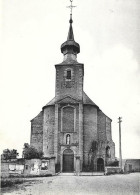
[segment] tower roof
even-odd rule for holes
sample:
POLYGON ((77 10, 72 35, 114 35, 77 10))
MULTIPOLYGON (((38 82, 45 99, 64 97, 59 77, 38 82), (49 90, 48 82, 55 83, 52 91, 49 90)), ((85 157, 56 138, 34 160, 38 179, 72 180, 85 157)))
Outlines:
POLYGON ((67 41, 71 41, 70 40, 74 41, 74 37, 72 24, 73 22, 72 18, 71 17, 69 21, 70 25, 68 34, 67 41))
POLYGON ((79 53, 80 53, 80 47, 78 43, 76 41, 75 43, 73 29, 72 25, 73 21, 72 18, 72 14, 70 14, 70 18, 69 22, 70 24, 68 34, 67 41, 64 42, 61 46, 61 51, 64 55, 69 54, 75 54, 75 55, 79 53))

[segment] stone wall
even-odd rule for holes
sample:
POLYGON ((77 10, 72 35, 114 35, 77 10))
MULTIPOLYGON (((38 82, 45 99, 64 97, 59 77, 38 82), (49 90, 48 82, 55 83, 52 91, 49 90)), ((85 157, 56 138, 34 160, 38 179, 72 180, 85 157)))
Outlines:
POLYGON ((93 106, 89 105, 84 105, 84 111, 83 109, 84 117, 83 115, 84 119, 84 131, 83 135, 84 145, 84 164, 87 165, 88 163, 88 155, 90 151, 92 144, 93 141, 97 141, 97 108, 93 106))
POLYGON ((34 175, 39 175, 40 174, 41 160, 39 159, 32 159, 30 160, 25 160, 25 164, 24 175, 31 175, 29 174, 34 175))
POLYGON ((106 139, 106 117, 104 113, 100 110, 98 110, 98 140, 101 141, 105 141, 106 139))
POLYGON ((21 161, 20 163, 18 158, 14 162, 10 161, 7 161, 1 162, 1 177, 18 176, 34 176, 39 175, 37 176, 51 175, 55 175, 55 158, 53 157, 49 158, 37 159, 28 159, 30 160, 24 159, 20 159, 21 161))
POLYGON ((36 176, 34 175, 42 176, 47 175, 45 176, 50 175, 55 175, 55 160, 52 156, 52 158, 35 159, 25 160, 25 164, 24 175, 27 176, 33 175, 36 176))
POLYGON ((127 172, 140 172, 140 159, 127 159, 125 162, 124 171, 127 172))
POLYGON ((123 172, 122 171, 120 167, 105 167, 105 175, 116 174, 123 172))
POLYGON ((111 156, 111 160, 113 160, 114 162, 115 158, 115 143, 112 141, 110 141, 108 145, 110 146, 111 156))
POLYGON ((43 151, 43 111, 41 111, 35 118, 31 120, 31 136, 30 145, 34 147, 39 151, 43 151))
POLYGON ((1 163, 1 177, 9 177, 9 164, 5 162, 3 163, 1 163))
POLYGON ((111 125, 111 119, 107 117, 106 118, 106 135, 107 141, 111 141, 112 139, 111 125))
POLYGON ((56 98, 57 100, 62 98, 67 95, 71 95, 71 96, 79 99, 82 100, 83 86, 83 73, 84 75, 83 68, 83 64, 78 64, 70 65, 66 64, 60 65, 60 64, 55 66, 56 68, 56 94, 55 92, 56 98), (66 72, 67 70, 71 70, 72 73, 71 78, 72 79, 68 80, 66 78, 66 72))
POLYGON ((55 120, 55 107, 53 106, 49 106, 44 108, 43 125, 43 149, 44 155, 45 157, 49 157, 49 156, 54 154, 54 136, 55 120))
POLYGON ((1 163, 1 176, 4 177, 15 176, 19 175, 23 175, 24 171, 24 159, 14 159, 9 160, 2 160, 1 163))

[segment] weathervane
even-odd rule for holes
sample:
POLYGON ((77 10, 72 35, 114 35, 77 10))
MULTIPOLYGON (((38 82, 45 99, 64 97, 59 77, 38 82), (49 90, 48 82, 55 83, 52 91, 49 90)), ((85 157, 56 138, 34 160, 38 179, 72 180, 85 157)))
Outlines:
POLYGON ((70 6, 67 6, 67 8, 70 8, 70 14, 72 17, 72 9, 75 7, 77 7, 72 5, 73 1, 74 0, 70 0, 71 4, 70 6))

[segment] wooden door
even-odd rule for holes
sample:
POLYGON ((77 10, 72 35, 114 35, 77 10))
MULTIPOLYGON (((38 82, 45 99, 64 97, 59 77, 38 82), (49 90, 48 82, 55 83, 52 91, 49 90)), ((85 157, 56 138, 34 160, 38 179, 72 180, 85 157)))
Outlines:
POLYGON ((101 172, 104 171, 104 160, 101 158, 100 157, 97 161, 97 171, 101 172))
POLYGON ((74 156, 73 151, 69 149, 68 151, 68 149, 64 151, 63 158, 63 172, 73 172, 74 170, 74 156))

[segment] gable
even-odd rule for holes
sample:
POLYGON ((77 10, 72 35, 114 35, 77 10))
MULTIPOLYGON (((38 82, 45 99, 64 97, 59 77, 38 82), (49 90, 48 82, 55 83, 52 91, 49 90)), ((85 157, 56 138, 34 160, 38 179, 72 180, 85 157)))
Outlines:
POLYGON ((66 104, 69 103, 73 104, 78 103, 79 103, 79 101, 75 99, 70 96, 68 96, 58 101, 58 103, 60 103, 65 104, 66 102, 66 104))

